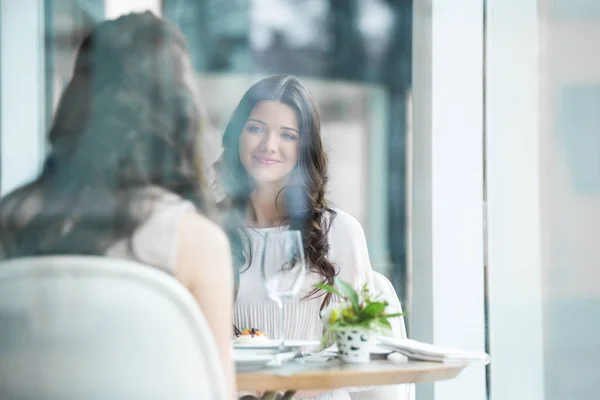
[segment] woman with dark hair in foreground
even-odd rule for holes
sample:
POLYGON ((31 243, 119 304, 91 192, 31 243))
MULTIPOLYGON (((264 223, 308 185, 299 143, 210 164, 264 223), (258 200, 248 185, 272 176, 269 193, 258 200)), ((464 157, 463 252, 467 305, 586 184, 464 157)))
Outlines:
POLYGON ((73 76, 61 99, 49 136, 51 148, 39 177, 3 198, 0 203, 0 258, 61 254, 102 255, 132 259, 153 266, 173 275, 190 290, 199 303, 217 342, 231 397, 236 392, 230 350, 233 292, 232 262, 227 236, 211 219, 213 202, 206 194, 198 143, 201 136, 202 124, 194 84, 194 75, 185 40, 177 29, 147 11, 100 23, 81 45, 76 60, 73 76))

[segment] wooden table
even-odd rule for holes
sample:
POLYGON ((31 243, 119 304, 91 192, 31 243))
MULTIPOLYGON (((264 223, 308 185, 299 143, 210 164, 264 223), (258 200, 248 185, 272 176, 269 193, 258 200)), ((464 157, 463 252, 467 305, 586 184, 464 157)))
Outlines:
POLYGON ((308 390, 333 389, 347 387, 374 386, 410 383, 420 383, 451 379, 457 376, 467 364, 453 364, 419 361, 409 361, 405 363, 397 363, 387 360, 374 360, 366 364, 343 364, 336 360, 325 364, 305 364, 297 366, 300 371, 283 375, 275 369, 237 373, 237 385, 239 391, 266 391, 267 395, 263 398, 274 398, 272 393, 276 391, 286 391, 286 398, 290 398, 298 390, 308 390))

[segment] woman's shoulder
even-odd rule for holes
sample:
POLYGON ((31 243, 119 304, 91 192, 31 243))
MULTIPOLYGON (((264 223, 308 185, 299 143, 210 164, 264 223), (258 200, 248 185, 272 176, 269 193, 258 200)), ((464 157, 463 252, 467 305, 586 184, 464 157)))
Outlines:
POLYGON ((194 282, 199 280, 204 282, 210 279, 216 279, 224 273, 228 274, 230 270, 218 271, 223 268, 215 268, 215 266, 223 267, 231 264, 231 259, 229 241, 223 229, 216 223, 193 209, 184 214, 179 227, 176 254, 176 258, 173 262, 176 277, 180 278, 190 288, 195 286, 194 282), (202 277, 197 277, 200 271, 206 275, 202 277))
POLYGON ((206 244, 213 244, 217 243, 221 244, 227 240, 225 232, 220 225, 194 209, 188 209, 182 216, 182 220, 179 229, 179 234, 184 235, 192 240, 193 242, 198 243, 198 240, 206 244))
POLYGON ((348 213, 338 208, 332 208, 328 213, 329 217, 328 217, 330 225, 330 233, 337 233, 347 235, 365 235, 361 224, 355 217, 348 213))
POLYGON ((363 247, 366 242, 365 234, 361 224, 354 216, 340 209, 334 208, 330 213, 330 223, 328 229, 328 237, 330 246, 334 249, 353 247, 363 247))
POLYGON ((213 233, 213 223, 199 213, 191 202, 182 198, 178 195, 160 188, 151 187, 142 189, 136 194, 136 209, 142 219, 141 223, 135 230, 130 237, 120 240, 106 250, 106 255, 121 257, 132 257, 139 261, 165 269, 172 272, 175 268, 180 241, 188 235, 194 235, 203 232, 202 240, 213 233))
POLYGON ((339 277, 350 283, 357 288, 361 287, 364 283, 365 277, 369 276, 370 266, 366 238, 362 227, 359 221, 352 215, 340 209, 333 209, 332 220, 328 237, 330 246, 328 256, 329 260, 339 267, 339 277))

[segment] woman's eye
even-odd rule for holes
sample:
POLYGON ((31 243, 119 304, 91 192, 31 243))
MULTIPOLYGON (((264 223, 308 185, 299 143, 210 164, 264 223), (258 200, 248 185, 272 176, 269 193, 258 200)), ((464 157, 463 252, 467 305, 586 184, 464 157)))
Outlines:
POLYGON ((282 133, 282 137, 287 140, 296 140, 296 136, 292 134, 288 133, 282 133))
POLYGON ((251 133, 262 133, 263 131, 263 129, 259 126, 254 125, 250 125, 246 127, 246 130, 251 133))

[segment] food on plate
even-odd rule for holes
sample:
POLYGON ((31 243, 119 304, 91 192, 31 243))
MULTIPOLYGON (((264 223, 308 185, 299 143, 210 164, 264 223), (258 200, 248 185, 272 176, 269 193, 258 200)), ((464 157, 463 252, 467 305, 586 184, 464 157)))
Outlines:
POLYGON ((241 334, 236 337, 235 342, 237 344, 250 343, 254 343, 257 341, 267 341, 267 336, 265 332, 258 330, 254 328, 249 328, 241 331, 241 334))

